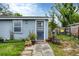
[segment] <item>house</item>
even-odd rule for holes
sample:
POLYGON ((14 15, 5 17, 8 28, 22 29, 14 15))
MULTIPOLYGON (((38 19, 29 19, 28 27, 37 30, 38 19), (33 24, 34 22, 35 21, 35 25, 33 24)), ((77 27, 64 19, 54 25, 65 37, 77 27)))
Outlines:
POLYGON ((21 17, 19 15, 19 17, 5 16, 0 16, 0 37, 3 37, 5 39, 10 39, 11 33, 13 33, 14 38, 17 39, 23 39, 27 37, 28 37, 30 31, 31 32, 32 32, 36 34, 37 36, 36 40, 43 40, 48 39, 48 21, 49 17, 45 16, 29 16, 23 17, 25 16, 21 17))

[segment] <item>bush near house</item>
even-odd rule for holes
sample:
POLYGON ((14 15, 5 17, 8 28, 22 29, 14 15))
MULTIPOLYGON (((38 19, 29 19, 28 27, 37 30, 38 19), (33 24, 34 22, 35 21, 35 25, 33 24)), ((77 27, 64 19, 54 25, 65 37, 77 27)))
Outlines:
POLYGON ((36 41, 35 42, 35 38, 38 37, 34 34, 36 33, 30 32, 29 34, 29 38, 31 41, 33 45, 34 45, 36 41))
POLYGON ((0 39, 0 43, 4 42, 4 40, 1 36, 0 39))
POLYGON ((55 37, 61 40, 61 44, 60 45, 56 44, 50 43, 49 44, 54 51, 54 54, 57 56, 70 56, 71 55, 72 56, 79 55, 79 40, 74 38, 72 35, 72 37, 64 35, 58 35, 55 37))
POLYGON ((16 56, 20 55, 24 48, 24 43, 26 43, 22 40, 8 40, 3 43, 0 43, 0 56, 16 56))
POLYGON ((25 46, 29 46, 34 45, 36 41, 35 40, 36 36, 35 33, 31 32, 29 32, 29 34, 27 38, 25 40, 25 46))
POLYGON ((56 39, 55 35, 49 32, 48 35, 49 35, 47 40, 45 41, 50 42, 51 42, 55 44, 61 44, 61 42, 57 37, 56 39))

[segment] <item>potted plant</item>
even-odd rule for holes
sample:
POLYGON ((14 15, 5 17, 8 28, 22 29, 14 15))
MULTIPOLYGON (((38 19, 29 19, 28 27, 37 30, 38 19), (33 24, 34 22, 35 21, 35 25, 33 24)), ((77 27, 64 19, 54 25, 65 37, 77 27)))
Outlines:
POLYGON ((5 41, 4 40, 1 36, 0 38, 0 41, 1 43, 5 41))
POLYGON ((36 41, 35 40, 36 36, 33 32, 29 34, 29 38, 31 41, 33 45, 34 45, 36 41))

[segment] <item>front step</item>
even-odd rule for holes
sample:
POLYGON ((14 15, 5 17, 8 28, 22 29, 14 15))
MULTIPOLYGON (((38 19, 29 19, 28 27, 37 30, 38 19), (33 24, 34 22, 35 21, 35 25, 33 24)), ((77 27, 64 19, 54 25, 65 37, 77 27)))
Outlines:
POLYGON ((37 40, 36 43, 47 43, 43 40, 37 40))

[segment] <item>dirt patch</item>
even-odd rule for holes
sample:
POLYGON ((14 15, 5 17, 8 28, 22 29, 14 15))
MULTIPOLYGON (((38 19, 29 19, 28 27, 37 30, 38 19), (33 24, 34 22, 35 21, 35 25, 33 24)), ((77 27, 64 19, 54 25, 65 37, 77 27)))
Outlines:
POLYGON ((62 41, 60 46, 58 47, 63 49, 66 48, 70 48, 72 46, 70 42, 64 41, 62 41))
POLYGON ((63 42, 62 43, 62 44, 60 48, 62 48, 62 49, 65 53, 66 56, 75 56, 79 54, 79 50, 78 46, 79 48, 78 44, 77 46, 70 42, 65 41, 63 42), (74 49, 74 47, 75 47, 75 48, 74 49))

